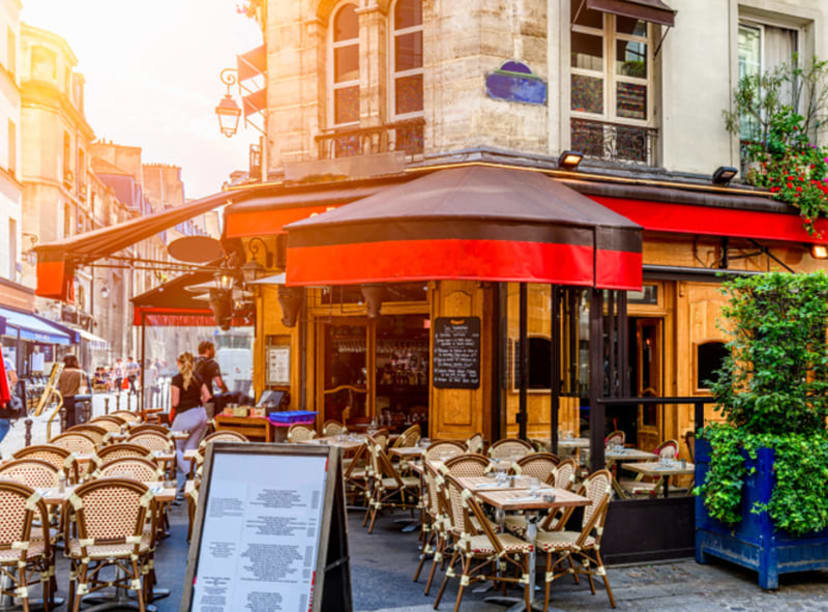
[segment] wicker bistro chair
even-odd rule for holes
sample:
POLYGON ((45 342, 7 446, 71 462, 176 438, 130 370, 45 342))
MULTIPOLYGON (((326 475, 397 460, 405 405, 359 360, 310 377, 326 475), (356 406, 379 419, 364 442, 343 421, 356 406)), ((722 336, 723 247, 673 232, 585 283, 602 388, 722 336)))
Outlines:
POLYGON ((14 459, 36 459, 44 461, 63 471, 69 483, 77 483, 79 479, 78 466, 77 462, 73 454, 68 450, 62 447, 53 445, 32 445, 34 446, 24 447, 13 454, 14 459))
POLYGON ((322 430, 324 436, 330 436, 343 434, 347 433, 347 428, 343 424, 338 421, 334 420, 327 420, 324 424, 322 430))
POLYGON ((188 474, 188 479, 192 479, 200 469, 204 461, 208 444, 214 442, 228 442, 245 443, 250 442, 248 438, 242 434, 234 431, 222 430, 210 434, 201 441, 194 457, 190 461, 190 468, 188 474))
POLYGON ((477 454, 482 454, 483 452, 484 441, 483 437, 481 433, 475 433, 465 441, 467 452, 477 454))
MULTIPOLYGON (((579 489, 578 494, 587 497, 591 503, 584 507, 581 532, 558 529, 550 531, 542 529, 538 531, 536 542, 539 551, 547 552, 545 583, 546 581, 544 609, 548 609, 550 586, 553 581, 569 573, 573 573, 577 583, 579 574, 586 574, 593 595, 596 593, 593 576, 602 576, 611 606, 616 607, 614 598, 600 552, 600 544, 607 512, 612 494, 611 473, 606 468, 589 475, 579 489), (569 570, 563 567, 563 562, 569 562, 569 570)), ((564 526, 575 508, 569 508, 559 525, 564 526)))
POLYGON ((130 435, 133 435, 149 431, 156 432, 165 436, 170 437, 171 431, 169 428, 162 425, 141 423, 128 423, 128 427, 130 435))
POLYGON ((445 478, 450 507, 451 525, 449 532, 452 538, 454 549, 434 604, 437 609, 450 577, 458 577, 453 568, 458 561, 461 565, 460 582, 454 609, 457 612, 460 608, 465 588, 473 582, 491 580, 495 582, 523 584, 526 608, 531 610, 534 585, 529 585, 529 554, 532 550, 532 544, 511 534, 499 534, 495 532, 472 493, 462 487, 454 477, 448 474, 445 478), (496 569, 502 564, 516 568, 518 576, 510 576, 511 572, 496 569))
POLYGON ((79 424, 81 425, 76 425, 67 429, 64 433, 82 433, 94 440, 96 446, 102 445, 107 437, 108 432, 105 428, 92 424, 79 424))
MULTIPOLYGON (((572 490, 577 472, 577 465, 574 459, 570 458, 559 463, 543 481, 548 485, 567 490, 572 490)), ((568 518, 569 514, 563 509, 559 508, 550 510, 540 522, 539 527, 550 531, 564 528, 562 522, 564 515, 568 518)), ((526 519, 519 515, 505 516, 504 525, 506 530, 520 537, 526 537, 527 527, 526 519)))
POLYGON ((444 504, 442 500, 444 481, 443 477, 436 471, 432 465, 426 462, 424 466, 423 483, 423 505, 424 509, 422 525, 422 532, 423 536, 419 561, 413 580, 417 582, 426 561, 430 556, 432 560, 432 567, 426 585, 424 594, 428 595, 437 565, 442 562, 446 542, 448 523, 448 517, 444 510, 444 504))
MULTIPOLYGON (((664 476, 653 477, 644 475, 639 473, 633 478, 618 478, 619 485, 633 496, 640 495, 647 495, 655 497, 663 489, 664 481, 664 476)), ((661 458, 677 459, 679 455, 679 446, 677 440, 672 439, 664 441, 652 451, 661 458)), ((671 490, 684 490, 667 483, 671 490)), ((621 468, 624 469, 623 463, 621 468)))
POLYGON ((117 417, 124 420, 128 423, 139 423, 141 420, 140 414, 130 411, 124 410, 120 410, 111 413, 107 416, 113 417, 117 417))
POLYGON ((373 439, 369 437, 368 446, 370 466, 369 482, 367 492, 368 505, 363 522, 363 527, 368 526, 368 532, 372 534, 377 514, 387 508, 400 508, 412 511, 419 506, 420 477, 410 476, 402 476, 394 466, 381 446, 373 439))
POLYGON ((113 460, 130 457, 144 458, 145 459, 151 458, 152 452, 146 447, 141 445, 130 443, 118 443, 103 448, 98 451, 97 456, 102 465, 113 460))
POLYGON ((444 471, 451 474, 455 477, 475 477, 484 476, 488 469, 489 465, 489 461, 484 455, 470 454, 464 454, 450 459, 444 463, 444 471))
POLYGON ((419 424, 414 424, 409 427, 394 441, 393 446, 394 448, 413 447, 417 445, 421 437, 421 428, 419 424))
POLYGON ((48 533, 48 512, 45 504, 38 493, 31 487, 16 482, 2 481, 0 485, 0 514, 3 518, 0 522, 0 575, 5 586, 0 586, 0 594, 20 598, 24 611, 29 612, 29 587, 34 576, 38 573, 44 602, 44 609, 48 611, 53 603, 52 577, 54 573, 54 555, 51 540, 48 533), (39 525, 35 526, 34 521, 38 521, 39 525))
POLYGON ((71 538, 70 520, 65 522, 66 553, 70 560, 70 581, 68 609, 78 612, 81 598, 85 595, 110 586, 136 591, 139 610, 145 611, 145 593, 142 585, 143 565, 150 559, 153 543, 153 528, 147 532, 144 528, 148 513, 153 507, 153 496, 147 486, 131 479, 113 478, 103 478, 80 485, 69 498, 69 506, 73 511, 78 537, 71 538), (115 566, 117 574, 114 581, 103 580, 100 575, 101 570, 108 566, 115 566))
POLYGON ((287 442, 296 443, 308 440, 313 440, 316 436, 316 432, 315 430, 304 425, 297 425, 299 424, 290 426, 287 433, 287 442))
POLYGON ((492 459, 509 460, 514 460, 535 452, 531 443, 517 438, 506 438, 493 443, 489 449, 488 454, 492 459))
POLYGON ((152 461, 146 458, 134 457, 123 457, 109 461, 101 466, 98 476, 105 478, 129 478, 142 482, 155 482, 163 479, 164 475, 163 471, 152 461))
POLYGON ((622 430, 615 430, 606 436, 604 442, 605 446, 612 444, 618 444, 622 446, 625 444, 626 438, 626 433, 622 430))
POLYGON ((72 453, 90 455, 94 454, 96 445, 94 440, 84 433, 74 432, 67 432, 54 437, 49 441, 49 445, 59 446, 72 453))
POLYGON ((89 422, 93 424, 103 421, 107 421, 116 423, 120 426, 124 426, 127 424, 127 420, 123 416, 114 414, 108 414, 92 418, 89 422))
POLYGON ((34 489, 58 487, 60 469, 45 461, 31 458, 15 460, 0 466, 0 479, 9 479, 26 485, 34 489))
POLYGON ((554 471, 560 461, 558 457, 551 453, 533 453, 522 458, 513 464, 512 469, 515 474, 520 474, 537 478, 542 482, 546 482, 554 471))
POLYGON ((88 425, 91 425, 105 429, 108 435, 115 433, 120 433, 124 424, 121 418, 106 416, 99 416, 89 421, 88 425))
POLYGON ((127 440, 127 443, 144 447, 150 451, 171 452, 174 448, 171 440, 167 434, 147 430, 136 433, 132 433, 127 440))
POLYGON ((448 440, 444 440, 431 443, 427 448, 424 456, 427 461, 446 461, 455 457, 466 454, 466 447, 463 442, 448 440))

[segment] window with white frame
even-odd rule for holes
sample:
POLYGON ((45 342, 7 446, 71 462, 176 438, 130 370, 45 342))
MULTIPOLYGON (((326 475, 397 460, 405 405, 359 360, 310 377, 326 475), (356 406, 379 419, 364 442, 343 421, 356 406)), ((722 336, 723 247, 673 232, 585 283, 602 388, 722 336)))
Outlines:
POLYGON ((571 86, 570 107, 573 127, 572 146, 593 157, 609 157, 638 162, 652 162, 653 148, 649 133, 641 130, 653 125, 653 26, 642 20, 587 9, 584 2, 571 0, 571 49, 570 58, 571 86))
POLYGON ((336 126, 352 124, 359 122, 359 24, 355 4, 344 3, 333 13, 330 30, 329 83, 330 100, 329 109, 329 125, 336 126))
POLYGON ((393 8, 391 47, 392 59, 391 63, 392 75, 391 100, 392 115, 398 119, 422 116, 423 110, 423 33, 422 0, 397 0, 393 8))

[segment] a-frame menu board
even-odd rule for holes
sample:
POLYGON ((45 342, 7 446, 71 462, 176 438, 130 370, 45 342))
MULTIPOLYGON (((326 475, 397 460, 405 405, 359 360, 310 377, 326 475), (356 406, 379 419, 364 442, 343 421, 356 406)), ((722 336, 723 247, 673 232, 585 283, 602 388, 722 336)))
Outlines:
POLYGON ((343 482, 338 448, 284 444, 250 444, 225 442, 210 444, 205 461, 196 518, 188 558, 187 575, 181 610, 196 612, 228 612, 242 610, 254 612, 283 612, 352 611, 352 606, 343 482))

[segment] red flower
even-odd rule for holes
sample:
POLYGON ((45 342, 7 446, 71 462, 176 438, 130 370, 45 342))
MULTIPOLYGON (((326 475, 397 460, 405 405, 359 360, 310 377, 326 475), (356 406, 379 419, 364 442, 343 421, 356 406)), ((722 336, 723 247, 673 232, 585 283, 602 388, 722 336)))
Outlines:
POLYGON ((787 183, 787 188, 789 189, 793 189, 793 184, 790 182, 787 183))
POLYGON ((797 186, 796 189, 797 193, 802 192, 802 188, 801 186, 797 186))

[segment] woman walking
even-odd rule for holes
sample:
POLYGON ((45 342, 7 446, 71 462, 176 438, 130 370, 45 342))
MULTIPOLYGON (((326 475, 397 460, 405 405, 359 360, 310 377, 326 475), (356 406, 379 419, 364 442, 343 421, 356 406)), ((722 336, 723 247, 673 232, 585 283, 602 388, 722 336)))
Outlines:
POLYGON ((65 412, 65 423, 67 429, 81 422, 81 416, 78 409, 83 401, 91 400, 89 379, 85 371, 81 369, 77 356, 69 354, 64 357, 64 368, 58 380, 58 389, 63 399, 63 405, 65 412))
POLYGON ((176 455, 178 468, 186 475, 190 467, 184 460, 184 451, 197 448, 207 425, 207 418, 204 404, 209 400, 210 396, 205 384, 194 370, 194 359, 192 353, 185 352, 177 357, 177 365, 180 372, 171 379, 171 404, 170 416, 173 420, 172 429, 176 431, 186 431, 190 433, 186 440, 176 442, 176 455))

